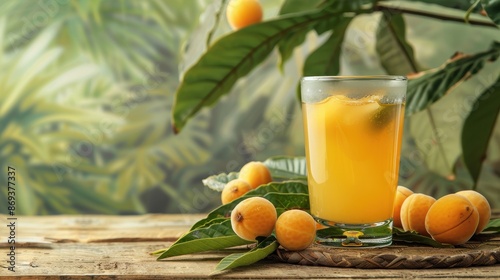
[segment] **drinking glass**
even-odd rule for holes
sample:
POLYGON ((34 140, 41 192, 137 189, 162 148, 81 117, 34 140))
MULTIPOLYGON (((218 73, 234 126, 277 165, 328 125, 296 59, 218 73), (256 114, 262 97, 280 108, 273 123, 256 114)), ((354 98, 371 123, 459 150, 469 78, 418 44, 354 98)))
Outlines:
POLYGON ((392 223, 393 203, 397 187, 403 126, 407 79, 402 76, 313 76, 301 78, 301 93, 310 204, 311 214, 325 229, 318 232, 315 242, 325 245, 344 247, 382 247, 392 244, 392 223))

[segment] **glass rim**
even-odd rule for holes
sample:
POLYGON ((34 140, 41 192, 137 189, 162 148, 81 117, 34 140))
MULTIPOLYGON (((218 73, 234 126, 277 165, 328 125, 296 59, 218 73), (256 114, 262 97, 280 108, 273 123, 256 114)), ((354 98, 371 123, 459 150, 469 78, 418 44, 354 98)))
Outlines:
POLYGON ((408 80, 406 76, 394 75, 367 75, 363 76, 305 76, 300 79, 303 81, 340 81, 361 80, 372 80, 395 81, 406 81, 408 80))

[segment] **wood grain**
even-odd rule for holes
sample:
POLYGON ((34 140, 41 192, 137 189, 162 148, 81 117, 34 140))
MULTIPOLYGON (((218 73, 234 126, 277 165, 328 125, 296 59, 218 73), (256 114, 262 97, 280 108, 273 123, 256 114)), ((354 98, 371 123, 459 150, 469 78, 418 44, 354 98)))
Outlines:
MULTIPOLYGON (((87 243, 102 242, 137 241, 174 241, 194 223, 205 216, 201 214, 195 215, 161 215, 149 214, 151 215, 130 216, 63 216, 18 217, 17 226, 18 241, 21 243, 36 242, 62 243, 75 242, 87 243)), ((7 232, 6 227, 2 226, 0 229, 0 236, 6 236, 7 232)), ((6 221, 7 216, 0 215, 1 220, 6 221)), ((6 241, 0 239, 0 244, 6 241)))
MULTIPOLYGON (((210 278, 239 279, 369 279, 434 278, 493 279, 500 277, 500 265, 482 267, 441 269, 359 269, 293 265, 279 262, 273 259, 267 259, 251 266, 234 269, 230 271, 211 275, 218 262, 225 256, 241 249, 236 249, 214 252, 181 256, 157 262, 150 252, 167 247, 203 215, 146 215, 141 216, 59 216, 37 217, 18 217, 18 246, 16 250, 16 273, 8 271, 4 259, 8 250, 5 237, 7 233, 4 225, 0 225, 0 276, 9 278, 16 276, 20 279, 183 279, 210 278)), ((1 220, 6 224, 6 216, 0 216, 1 220)))

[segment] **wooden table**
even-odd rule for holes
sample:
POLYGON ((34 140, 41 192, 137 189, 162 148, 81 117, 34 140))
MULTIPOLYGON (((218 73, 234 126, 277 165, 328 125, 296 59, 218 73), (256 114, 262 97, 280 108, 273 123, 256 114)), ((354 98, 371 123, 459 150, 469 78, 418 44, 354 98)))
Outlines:
POLYGON ((148 253, 169 246, 196 221, 203 217, 202 215, 154 215, 132 216, 63 216, 17 217, 15 237, 17 246, 15 251, 16 257, 15 272, 9 271, 8 256, 10 249, 7 243, 9 232, 7 216, 0 216, 0 220, 4 222, 0 226, 0 276, 10 278, 17 275, 20 279, 113 279, 117 278, 136 279, 183 279, 206 278, 245 279, 265 278, 306 279, 331 278, 336 279, 366 279, 379 278, 390 279, 413 278, 444 278, 485 279, 500 278, 500 265, 493 266, 449 269, 401 270, 374 269, 370 270, 304 266, 281 263, 274 260, 264 260, 251 266, 238 268, 226 272, 210 275, 219 260, 229 253, 223 251, 189 255, 172 258, 165 261, 158 261, 148 253))

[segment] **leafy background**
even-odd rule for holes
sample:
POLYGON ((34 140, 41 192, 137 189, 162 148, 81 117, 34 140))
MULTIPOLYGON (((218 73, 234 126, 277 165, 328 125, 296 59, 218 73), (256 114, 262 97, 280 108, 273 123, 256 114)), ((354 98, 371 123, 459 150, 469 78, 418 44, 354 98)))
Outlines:
MULTIPOLYGON (((0 160, 2 164, 1 181, 7 182, 7 165, 16 168, 18 214, 104 213, 109 214, 134 214, 152 212, 184 213, 206 212, 220 204, 219 194, 202 186, 202 179, 214 174, 236 171, 249 160, 262 160, 275 155, 299 156, 304 154, 301 112, 295 95, 297 82, 308 54, 328 39, 328 34, 307 33, 304 44, 290 51, 290 59, 283 63, 281 72, 275 69, 282 61, 276 49, 253 71, 238 81, 229 94, 208 110, 202 110, 176 136, 172 130, 171 114, 175 93, 184 72, 196 62, 209 45, 231 32, 222 14, 226 1, 194 0, 164 0, 134 1, 130 0, 72 1, 0 1, 0 89, 0 160)), ((447 193, 472 187, 472 181, 461 159, 461 128, 476 98, 496 80, 500 72, 499 61, 485 64, 483 69, 426 110, 407 117, 400 182, 414 190, 439 197, 447 193)), ((440 65, 457 51, 473 54, 490 49, 493 40, 499 40, 498 28, 482 27, 404 14, 405 26, 396 21, 393 26, 405 30, 419 69, 430 69, 440 65)), ((378 46, 377 30, 381 12, 357 16, 349 23, 341 49, 339 68, 342 75, 385 74, 388 66, 381 63, 381 54, 394 50, 390 41, 378 46)), ((493 207, 500 207, 500 124, 497 120, 477 188, 487 196, 493 207)), ((269 20, 278 16, 283 0, 265 0, 264 19, 269 20)), ((470 8, 470 4, 445 10, 442 6, 429 5, 424 8, 452 14, 470 8)), ((6 201, 6 191, 1 191, 0 201, 6 201)), ((0 213, 7 213, 2 206, 0 213)))

